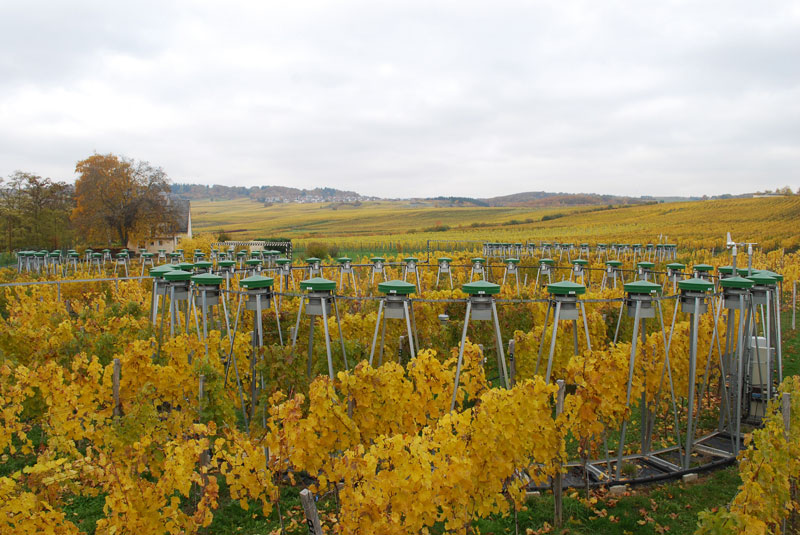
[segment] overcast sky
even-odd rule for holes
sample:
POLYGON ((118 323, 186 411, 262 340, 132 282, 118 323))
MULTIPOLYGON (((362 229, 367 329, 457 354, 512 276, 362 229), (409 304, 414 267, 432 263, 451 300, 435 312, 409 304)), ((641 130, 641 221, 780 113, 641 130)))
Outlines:
POLYGON ((739 193, 786 185, 800 187, 800 1, 632 1, 472 2, 290 1, 152 2, 0 0, 0 177, 21 170, 71 182, 76 162, 96 152, 123 155, 160 165, 174 181, 242 185, 329 186, 377 196, 491 196, 531 190, 668 195, 739 193))

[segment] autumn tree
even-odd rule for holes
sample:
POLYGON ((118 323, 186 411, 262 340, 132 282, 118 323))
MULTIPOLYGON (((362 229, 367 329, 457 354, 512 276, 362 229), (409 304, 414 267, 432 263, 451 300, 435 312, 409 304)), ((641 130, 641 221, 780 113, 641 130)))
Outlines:
POLYGON ((18 171, 8 177, 6 182, 0 181, 0 222, 2 229, 0 240, 3 249, 8 250, 26 248, 59 248, 71 241, 71 228, 69 220, 73 205, 73 185, 25 172, 18 171))
POLYGON ((72 221, 87 239, 110 242, 115 238, 125 247, 131 237, 154 233, 158 229, 169 232, 176 226, 176 216, 169 200, 170 182, 163 169, 154 167, 147 162, 133 160, 111 154, 95 154, 77 163, 76 172, 79 176, 75 184, 76 204, 72 214, 72 221))

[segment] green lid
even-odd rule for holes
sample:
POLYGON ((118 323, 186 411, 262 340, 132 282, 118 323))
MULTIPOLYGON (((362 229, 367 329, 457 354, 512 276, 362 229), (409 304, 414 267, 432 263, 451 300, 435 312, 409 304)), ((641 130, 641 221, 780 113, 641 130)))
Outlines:
POLYGON ((52 257, 61 257, 60 252, 54 252, 56 251, 49 253, 49 256, 52 257))
POLYGON ((237 258, 238 257, 243 257, 247 256, 247 252, 245 251, 240 251, 236 253, 237 258))
POLYGON ((175 266, 168 264, 164 264, 159 266, 151 268, 149 271, 150 276, 158 278, 163 278, 164 274, 171 271, 175 271, 175 266))
POLYGON ((376 257, 378 256, 370 258, 370 261, 374 263, 379 262, 385 262, 385 258, 383 257, 376 257))
POLYGON ((164 274, 163 278, 168 281, 189 281, 193 275, 191 272, 185 271, 178 269, 179 270, 169 271, 164 274))
POLYGON ((145 252, 140 255, 143 257, 148 258, 152 258, 154 256, 153 253, 145 252))
POLYGON ((194 263, 194 268, 199 269, 209 269, 213 266, 212 262, 208 261, 199 261, 194 263))
POLYGON ((585 266, 589 264, 588 260, 584 259, 576 259, 572 261, 573 266, 574 265, 576 265, 585 266))
POLYGON ((686 268, 686 265, 681 263, 675 262, 674 263, 670 263, 665 266, 673 271, 677 271, 682 270, 686 268))
POLYGON ((586 286, 568 281, 561 281, 561 282, 550 284, 547 287, 549 293, 555 295, 580 295, 586 293, 586 286))
POLYGON ((753 281, 738 276, 734 276, 723 279, 720 279, 719 284, 724 288, 732 288, 747 289, 753 287, 753 281))
POLYGON ((102 249, 102 252, 110 252, 110 249, 109 249, 105 248, 107 249, 102 249))
POLYGON ((205 253, 201 252, 194 252, 193 256, 196 258, 203 258, 205 257, 205 253))
POLYGON ((494 295, 499 293, 500 289, 500 285, 481 280, 462 285, 462 291, 470 295, 494 295))
POLYGON ((753 281, 754 284, 760 286, 775 286, 778 281, 773 277, 763 272, 757 272, 747 277, 747 279, 753 281))
POLYGON ((452 259, 447 257, 442 257, 438 259, 438 262, 441 263, 443 262, 448 263, 452 262, 452 259))
POLYGON ((262 252, 260 251, 252 251, 250 255, 253 258, 261 258, 262 254, 262 252))
POLYGON ((549 247, 551 244, 548 242, 542 242, 541 245, 541 247, 549 247))
POLYGON ((639 262, 638 261, 637 266, 644 269, 651 269, 655 267, 655 263, 647 261, 642 261, 644 262, 639 262))
POLYGON ((624 284, 624 291, 630 294, 646 294, 661 293, 662 289, 661 285, 641 280, 624 284))
POLYGON ((506 258, 505 261, 506 263, 519 264, 520 260, 517 258, 506 258))
POLYGON ((300 282, 300 288, 313 291, 335 290, 336 284, 334 281, 326 279, 320 277, 316 277, 311 279, 305 280, 300 282))
POLYGON ((306 258, 305 261, 308 264, 312 264, 319 263, 322 261, 318 258, 314 257, 308 257, 310 258, 306 258))
POLYGON ((407 258, 403 258, 403 262, 407 263, 411 262, 418 263, 419 261, 419 259, 415 257, 405 257, 407 258))
POLYGON ((91 256, 94 258, 102 258, 103 256, 103 254, 99 252, 96 252, 91 254, 91 256))
POLYGON ((178 270, 189 271, 189 272, 193 270, 194 268, 194 264, 187 262, 184 262, 176 264, 173 266, 178 270))
POLYGON ((614 267, 618 267, 622 265, 622 262, 618 260, 610 260, 605 262, 605 264, 608 266, 614 267))
POLYGON ((378 287, 378 291, 383 293, 390 294, 407 295, 413 293, 416 288, 414 284, 399 280, 392 280, 385 282, 379 283, 378 287))
POLYGON ((693 266, 693 270, 700 272, 709 272, 714 270, 713 266, 706 264, 696 264, 693 266))
POLYGON ((471 261, 473 263, 485 263, 485 259, 483 258, 477 257, 479 258, 472 258, 471 261))
POLYGON ((539 264, 543 264, 552 266, 553 264, 554 266, 555 262, 553 259, 547 258, 543 258, 539 260, 539 264))
POLYGON ((236 262, 232 260, 219 260, 217 263, 218 267, 231 267, 236 265, 236 262))
MULTIPOLYGON (((733 275, 733 267, 729 265, 730 266, 722 266, 718 268, 719 274, 729 275, 733 275)), ((742 277, 748 276, 748 268, 737 268, 737 274, 742 277)))
POLYGON ((777 281, 782 282, 784 279, 783 275, 777 273, 769 270, 759 270, 758 272, 769 276, 772 277, 777 280, 777 281))
POLYGON ((249 266, 257 266, 262 264, 262 260, 257 258, 252 258, 245 261, 245 264, 249 266))
POLYGON ((126 252, 120 252, 116 254, 117 258, 126 258, 128 257, 128 253, 126 252))
POLYGON ((708 292, 714 288, 714 284, 707 280, 703 279, 695 278, 684 280, 678 282, 678 285, 681 290, 701 292, 708 292))
MULTIPOLYGON (((79 257, 79 254, 76 252, 73 251, 68 253, 68 256, 72 258, 76 258, 79 257)), ((151 254, 150 256, 152 256, 151 254)))
POLYGON ((276 264, 280 265, 284 265, 292 263, 291 262, 291 260, 287 258, 279 258, 275 260, 276 264))
POLYGON ((172 258, 176 258, 180 257, 180 253, 174 252, 168 254, 172 258))
POLYGON ((240 287, 248 289, 267 288, 272 287, 274 282, 273 279, 274 278, 257 275, 256 275, 242 279, 239 283, 240 287))
POLYGON ((605 243, 597 243, 597 246, 600 247, 606 247, 607 244, 605 243))
POLYGON ((345 263, 352 262, 352 258, 344 256, 336 259, 338 263, 344 264, 345 263))
POLYGON ((198 285, 214 286, 218 286, 222 283, 223 279, 221 276, 209 273, 203 273, 191 277, 192 282, 198 285))

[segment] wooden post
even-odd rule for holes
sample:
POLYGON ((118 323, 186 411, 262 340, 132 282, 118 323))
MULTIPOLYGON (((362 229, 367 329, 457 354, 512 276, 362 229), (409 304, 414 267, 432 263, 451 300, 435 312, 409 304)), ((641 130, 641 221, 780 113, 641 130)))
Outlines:
MULTIPOLYGON (((200 460, 201 472, 203 491, 204 493, 208 482, 209 477, 205 469, 207 468, 210 463, 210 449, 206 449, 201 453, 200 460)), ((205 393, 205 375, 201 374, 199 377, 198 402, 199 400, 198 411, 198 415, 202 412, 203 406, 203 401, 205 393)), ((205 438, 202 434, 200 438, 205 438)))
POLYGON ((791 405, 791 393, 783 393, 781 401, 781 409, 783 420, 785 438, 788 440, 789 438, 790 427, 791 405))
MULTIPOLYGON (((783 420, 784 432, 784 436, 787 441, 789 441, 791 409, 791 393, 783 393, 781 400, 781 409, 783 420)), ((794 533, 796 532, 795 528, 796 514, 795 512, 789 512, 788 519, 790 523, 791 531, 787 531, 787 519, 782 520, 782 532, 785 533, 789 532, 794 533)), ((794 482, 790 480, 790 500, 797 498, 794 482)))
POLYGON ((397 355, 397 362, 402 365, 402 353, 405 342, 406 337, 402 334, 399 338, 398 342, 397 355))
MULTIPOLYGON (((563 522, 563 476, 560 463, 557 466, 557 472, 554 477, 553 482, 554 508, 554 522, 557 527, 561 526, 563 522)), ((562 378, 557 381, 558 388, 556 406, 556 416, 560 415, 564 409, 565 383, 562 378)))
POLYGON ((515 352, 515 341, 513 338, 508 341, 508 349, 510 372, 510 384, 512 387, 515 385, 516 377, 516 363, 514 354, 515 352))
POLYGON ((303 507, 308 529, 309 535, 324 535, 321 525, 321 523, 313 495, 308 489, 303 489, 300 493, 300 500, 303 507))
POLYGON ((120 386, 121 364, 120 359, 116 358, 113 361, 113 383, 112 387, 113 401, 113 416, 117 417, 121 415, 120 398, 120 386))

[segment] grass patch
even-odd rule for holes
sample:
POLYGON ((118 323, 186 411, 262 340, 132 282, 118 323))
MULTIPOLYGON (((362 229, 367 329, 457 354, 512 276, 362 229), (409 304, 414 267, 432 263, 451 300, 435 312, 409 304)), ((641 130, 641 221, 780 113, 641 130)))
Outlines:
POLYGON ((105 495, 100 495, 95 497, 81 496, 73 496, 68 499, 62 509, 66 513, 66 518, 76 524, 81 531, 90 535, 95 534, 96 522, 104 516, 103 509, 105 502, 105 495))
MULTIPOLYGON (((698 514, 701 510, 725 506, 734 495, 740 482, 736 467, 729 467, 709 475, 692 484, 685 484, 677 482, 634 490, 618 498, 605 497, 593 505, 578 497, 578 492, 567 492, 564 498, 564 521, 563 530, 553 530, 554 533, 597 535, 602 534, 692 534, 696 528, 698 514)), ((553 499, 551 495, 529 498, 526 511, 520 511, 518 515, 520 533, 547 533, 547 526, 553 524, 553 499)), ((513 534, 515 530, 513 514, 506 517, 497 516, 475 522, 482 534, 513 534)))

